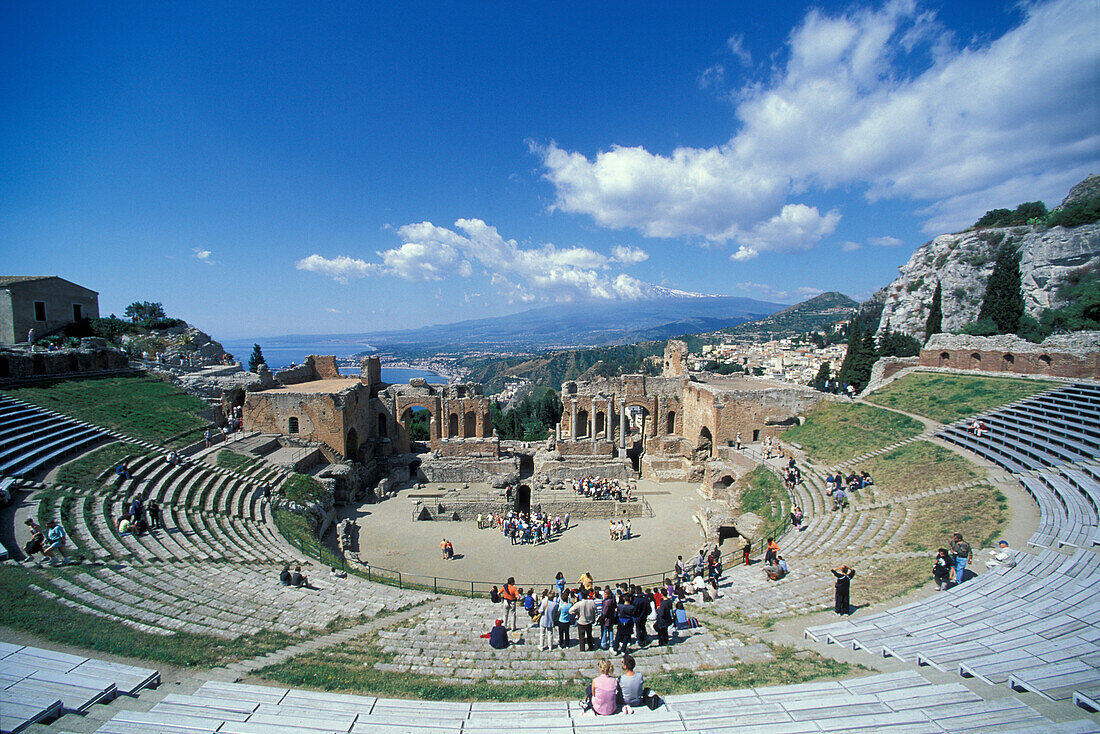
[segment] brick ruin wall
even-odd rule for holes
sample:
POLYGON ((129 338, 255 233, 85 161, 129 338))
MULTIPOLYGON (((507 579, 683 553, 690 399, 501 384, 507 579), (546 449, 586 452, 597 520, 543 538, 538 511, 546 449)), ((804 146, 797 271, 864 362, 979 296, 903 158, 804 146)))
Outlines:
POLYGON ((129 359, 125 353, 115 349, 92 347, 94 348, 67 349, 45 352, 32 352, 25 350, 0 350, 0 379, 23 379, 54 376, 69 376, 85 372, 122 370, 129 368, 129 359))

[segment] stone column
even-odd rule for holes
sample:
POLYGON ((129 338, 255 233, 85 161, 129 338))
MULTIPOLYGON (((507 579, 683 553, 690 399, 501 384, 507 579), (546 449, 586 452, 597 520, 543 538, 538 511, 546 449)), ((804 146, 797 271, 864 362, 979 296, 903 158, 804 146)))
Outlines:
POLYGON ((596 439, 595 432, 597 407, 594 400, 591 405, 591 409, 589 413, 589 438, 594 443, 596 439))
POLYGON ((619 437, 620 443, 620 447, 625 450, 627 447, 627 411, 625 406, 621 406, 619 415, 620 421, 620 433, 619 437))
POLYGON ((579 424, 576 398, 572 400, 571 425, 571 440, 578 441, 579 431, 579 424))

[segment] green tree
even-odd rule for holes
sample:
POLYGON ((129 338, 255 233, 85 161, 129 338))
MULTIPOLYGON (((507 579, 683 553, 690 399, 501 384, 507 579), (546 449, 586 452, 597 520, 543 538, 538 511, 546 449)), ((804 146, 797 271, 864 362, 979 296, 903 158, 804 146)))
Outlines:
POLYGON ((846 356, 837 375, 837 381, 854 385, 856 368, 863 342, 858 316, 853 314, 848 331, 848 340, 846 356))
POLYGON ((135 302, 129 305, 124 312, 126 317, 132 322, 136 323, 163 320, 167 318, 162 303, 147 302, 135 302))
POLYGON ((825 391, 826 387, 831 375, 831 371, 829 362, 822 362, 816 375, 810 384, 811 386, 820 391, 825 391))
POLYGON ((1000 249, 992 272, 989 278, 977 321, 990 320, 995 324, 999 334, 1015 333, 1024 310, 1020 271, 1020 254, 1014 247, 1006 245, 1000 249))
POLYGON ((924 337, 926 342, 934 334, 942 332, 942 284, 938 281, 933 297, 928 316, 926 320, 924 337))
POLYGON ((248 371, 254 373, 258 371, 258 367, 262 364, 266 366, 266 362, 259 344, 254 344, 254 346, 248 362, 248 371))

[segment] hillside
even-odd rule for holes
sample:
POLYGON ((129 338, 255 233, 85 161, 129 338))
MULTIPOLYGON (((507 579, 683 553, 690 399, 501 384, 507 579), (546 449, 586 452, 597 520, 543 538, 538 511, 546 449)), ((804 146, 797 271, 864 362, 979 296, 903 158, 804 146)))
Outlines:
POLYGON ((537 385, 559 389, 564 381, 576 379, 601 361, 601 371, 611 374, 642 372, 646 358, 661 354, 665 345, 665 341, 654 341, 635 344, 553 352, 531 358, 489 359, 470 360, 465 365, 470 368, 469 381, 483 384, 487 393, 499 392, 507 378, 527 379, 537 385))
POLYGON ((1032 218, 1026 224, 1011 226, 984 226, 983 222, 1012 221, 1012 212, 1006 209, 992 210, 973 227, 963 232, 941 235, 921 246, 901 268, 898 278, 872 297, 883 302, 879 333, 888 321, 892 329, 923 339, 926 320, 937 283, 942 285, 943 331, 956 331, 977 318, 987 283, 1000 247, 1010 246, 1019 250, 1021 283, 1026 315, 1037 319, 1045 309, 1056 309, 1068 305, 1059 292, 1077 280, 1084 271, 1100 269, 1100 223, 1086 223, 1090 217, 1080 212, 1097 202, 1098 177, 1091 177, 1074 187, 1064 202, 1048 216, 1032 218), (1069 226, 1050 226, 1065 221, 1069 226))
POLYGON ((742 338, 757 338, 764 340, 787 337, 811 331, 821 330, 839 321, 846 320, 860 304, 844 294, 837 292, 826 292, 794 305, 765 318, 720 330, 717 334, 742 338))

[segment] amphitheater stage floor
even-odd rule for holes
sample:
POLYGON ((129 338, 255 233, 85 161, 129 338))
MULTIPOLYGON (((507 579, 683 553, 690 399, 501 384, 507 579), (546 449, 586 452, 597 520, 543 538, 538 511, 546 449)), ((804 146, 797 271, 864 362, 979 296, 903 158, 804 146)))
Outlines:
MULTIPOLYGON (((542 545, 514 545, 497 529, 478 530, 476 521, 414 521, 412 495, 430 494, 439 484, 423 490, 407 488, 383 502, 342 509, 341 518, 350 517, 358 522, 360 558, 373 566, 424 576, 469 580, 498 584, 512 575, 524 586, 547 587, 560 569, 572 584, 587 570, 598 580, 670 572, 679 553, 689 560, 702 546, 701 528, 692 518, 698 506, 697 483, 658 483, 640 479, 637 489, 653 508, 654 518, 632 518, 632 540, 615 542, 610 539, 607 519, 572 522, 570 529, 542 545), (456 559, 442 561, 439 544, 444 537, 453 543, 456 559)), ((489 491, 487 486, 471 485, 469 492, 489 491)))

